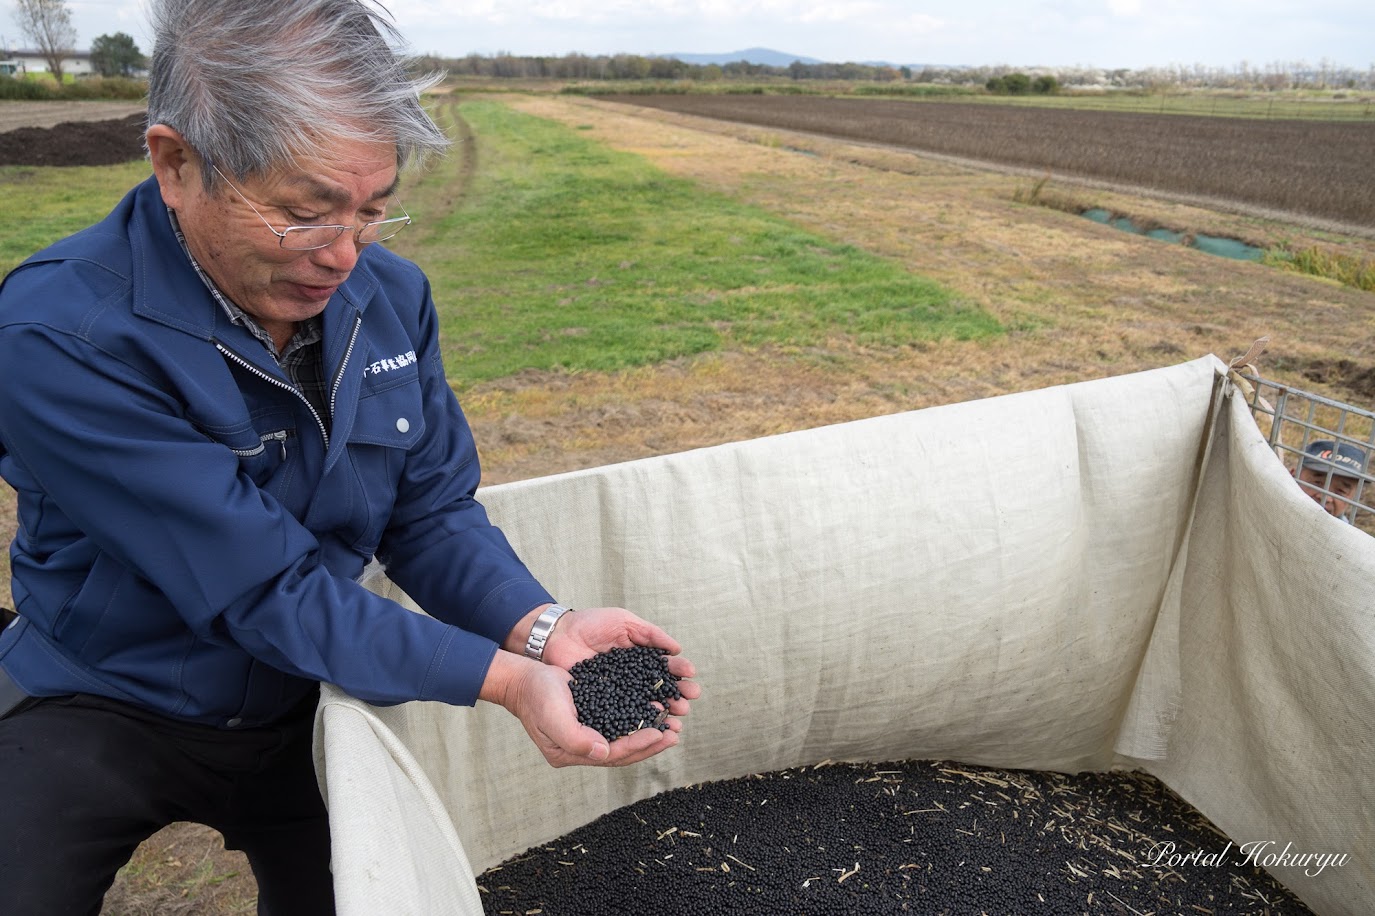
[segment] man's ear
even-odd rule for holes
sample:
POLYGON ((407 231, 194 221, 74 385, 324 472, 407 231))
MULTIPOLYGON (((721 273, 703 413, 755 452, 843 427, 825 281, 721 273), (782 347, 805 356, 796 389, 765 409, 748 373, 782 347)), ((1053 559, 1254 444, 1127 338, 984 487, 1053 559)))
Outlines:
POLYGON ((164 202, 173 209, 178 209, 193 190, 190 186, 191 182, 199 183, 201 179, 201 159, 190 145, 178 131, 164 124, 154 124, 146 130, 145 138, 154 174, 159 184, 164 202))

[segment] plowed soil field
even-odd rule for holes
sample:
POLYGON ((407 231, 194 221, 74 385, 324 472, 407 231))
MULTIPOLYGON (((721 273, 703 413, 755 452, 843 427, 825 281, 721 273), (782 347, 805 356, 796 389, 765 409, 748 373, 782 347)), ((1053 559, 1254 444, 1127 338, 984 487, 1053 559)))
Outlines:
POLYGON ((1274 120, 1141 114, 966 103, 786 96, 687 94, 604 96, 598 98, 681 113, 988 162, 1064 178, 1096 179, 1121 187, 1174 196, 1193 202, 1228 206, 1264 216, 1293 215, 1354 228, 1375 226, 1375 123, 1274 120))
POLYGON ((24 127, 52 127, 58 124, 70 122, 116 120, 134 114, 142 114, 146 109, 144 102, 92 100, 94 101, 0 101, 0 133, 24 127))
POLYGON ((53 166, 111 165, 142 158, 144 154, 145 106, 139 102, 0 102, 0 165, 53 166))

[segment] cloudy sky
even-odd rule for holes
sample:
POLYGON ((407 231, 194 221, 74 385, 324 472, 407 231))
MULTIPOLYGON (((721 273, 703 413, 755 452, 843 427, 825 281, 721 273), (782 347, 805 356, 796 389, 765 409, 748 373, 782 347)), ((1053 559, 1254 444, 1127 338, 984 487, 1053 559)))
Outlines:
MULTIPOLYGON (((508 52, 516 55, 721 53, 759 46, 821 60, 980 65, 1142 67, 1194 64, 1231 68, 1244 61, 1256 67, 1275 62, 1331 63, 1363 70, 1375 65, 1375 3, 1370 0, 946 0, 940 3, 929 0, 384 0, 414 51, 451 57, 508 52)), ((145 53, 152 49, 142 0, 68 0, 81 49, 97 36, 121 31, 132 35, 145 53)), ((23 45, 12 16, 0 15, 0 39, 12 46, 23 45)), ((0 12, 14 7, 0 0, 0 12)))

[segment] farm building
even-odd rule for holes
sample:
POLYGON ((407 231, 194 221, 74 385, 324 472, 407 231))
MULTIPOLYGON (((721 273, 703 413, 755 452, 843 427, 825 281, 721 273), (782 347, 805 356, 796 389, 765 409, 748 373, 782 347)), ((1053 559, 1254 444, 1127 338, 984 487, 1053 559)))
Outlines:
MULTIPOLYGON (((8 51, 0 62, 0 75, 20 76, 50 72, 47 61, 39 51, 33 50, 18 49, 8 51)), ((64 57, 62 67, 64 74, 80 77, 91 75, 95 72, 91 62, 90 51, 74 51, 64 57)))

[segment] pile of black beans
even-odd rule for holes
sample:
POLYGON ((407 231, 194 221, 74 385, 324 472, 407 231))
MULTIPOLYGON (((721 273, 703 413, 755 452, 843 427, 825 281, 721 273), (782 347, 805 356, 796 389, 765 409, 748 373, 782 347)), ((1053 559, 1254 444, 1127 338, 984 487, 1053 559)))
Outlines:
POLYGON ((667 730, 664 713, 669 700, 681 698, 677 677, 669 671, 667 654, 662 650, 647 646, 635 646, 627 648, 616 648, 576 663, 569 671, 573 678, 569 683, 580 722, 594 729, 611 741, 645 727, 667 730))
POLYGON ((1157 779, 1140 772, 1067 774, 987 768, 945 761, 901 761, 877 764, 825 763, 674 789, 616 810, 551 842, 532 848, 478 876, 486 916, 539 913, 549 916, 653 916, 900 914, 1183 914, 1254 914, 1258 916, 1311 916, 1311 911, 1269 873, 1241 855, 1215 826, 1157 779), (1200 850, 1213 858, 1180 863, 1169 852, 1200 850))

